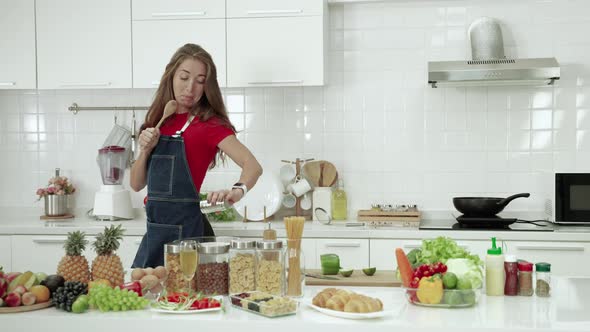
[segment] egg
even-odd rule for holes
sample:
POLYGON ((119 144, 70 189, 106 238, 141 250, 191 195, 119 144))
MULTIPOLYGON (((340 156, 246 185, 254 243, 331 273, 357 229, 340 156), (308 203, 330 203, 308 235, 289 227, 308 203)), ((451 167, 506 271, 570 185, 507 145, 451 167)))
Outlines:
POLYGON ((159 266, 155 268, 153 274, 159 278, 161 280, 165 280, 167 276, 168 272, 166 268, 163 266, 159 266))
POLYGON ((131 274, 131 279, 134 281, 140 280, 145 274, 143 270, 144 269, 138 268, 134 268, 131 274))

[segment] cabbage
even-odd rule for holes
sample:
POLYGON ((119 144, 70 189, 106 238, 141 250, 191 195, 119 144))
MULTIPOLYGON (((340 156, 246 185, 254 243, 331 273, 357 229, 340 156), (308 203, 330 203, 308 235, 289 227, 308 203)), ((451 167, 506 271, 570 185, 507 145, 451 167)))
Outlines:
POLYGON ((447 267, 447 272, 451 272, 455 274, 458 279, 465 279, 470 281, 473 288, 481 288, 483 281, 483 272, 480 266, 472 260, 465 258, 451 258, 453 259, 448 259, 446 263, 447 267))

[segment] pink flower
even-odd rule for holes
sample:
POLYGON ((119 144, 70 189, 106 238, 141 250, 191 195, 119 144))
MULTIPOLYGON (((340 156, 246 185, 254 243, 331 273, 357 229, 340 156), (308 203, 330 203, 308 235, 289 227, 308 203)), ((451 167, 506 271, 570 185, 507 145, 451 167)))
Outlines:
POLYGON ((55 190, 56 191, 54 187, 48 187, 46 191, 47 191, 48 194, 55 194, 55 190))
POLYGON ((36 195, 40 196, 44 196, 46 193, 45 189, 41 188, 39 188, 38 190, 37 188, 36 195))

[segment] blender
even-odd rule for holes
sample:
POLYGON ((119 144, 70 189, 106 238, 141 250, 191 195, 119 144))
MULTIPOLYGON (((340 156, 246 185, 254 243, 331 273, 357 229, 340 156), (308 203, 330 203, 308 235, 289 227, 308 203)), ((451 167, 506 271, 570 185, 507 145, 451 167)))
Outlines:
POLYGON ((133 210, 129 191, 124 188, 122 184, 126 167, 129 159, 129 153, 127 148, 116 145, 108 145, 99 149, 97 160, 99 166, 103 184, 100 189, 95 195, 94 208, 93 214, 99 220, 108 220, 133 219, 133 210))

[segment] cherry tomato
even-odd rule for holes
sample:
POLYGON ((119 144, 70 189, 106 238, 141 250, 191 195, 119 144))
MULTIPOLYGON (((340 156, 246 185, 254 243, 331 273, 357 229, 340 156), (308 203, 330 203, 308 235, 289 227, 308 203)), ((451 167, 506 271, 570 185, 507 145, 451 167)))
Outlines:
POLYGON ((148 196, 145 196, 144 201, 143 199, 144 206, 147 204, 148 196))
POLYGON ((423 273, 423 277, 429 277, 433 275, 430 270, 428 270, 423 273))

